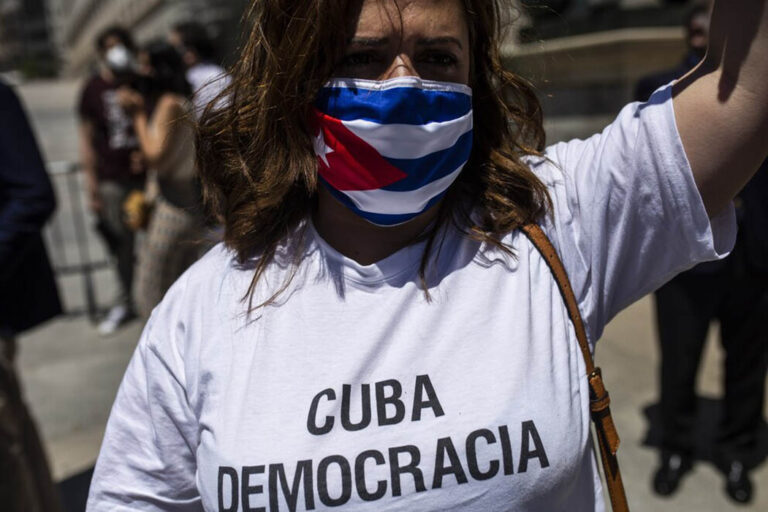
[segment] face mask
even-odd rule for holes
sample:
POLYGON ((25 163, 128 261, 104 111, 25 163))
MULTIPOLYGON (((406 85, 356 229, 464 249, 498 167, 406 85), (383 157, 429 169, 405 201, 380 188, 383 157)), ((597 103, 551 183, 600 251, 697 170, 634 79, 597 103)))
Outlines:
POLYGON ((114 72, 125 72, 131 70, 133 66, 133 61, 131 53, 125 46, 118 45, 108 49, 104 57, 104 60, 107 67, 114 72))
POLYGON ((376 225, 391 226, 407 222, 436 204, 459 175, 471 154, 473 131, 472 91, 467 85, 422 80, 413 76, 382 81, 351 79, 336 79, 329 82, 320 92, 315 104, 316 129, 314 147, 318 160, 319 179, 339 201, 357 214, 376 225))

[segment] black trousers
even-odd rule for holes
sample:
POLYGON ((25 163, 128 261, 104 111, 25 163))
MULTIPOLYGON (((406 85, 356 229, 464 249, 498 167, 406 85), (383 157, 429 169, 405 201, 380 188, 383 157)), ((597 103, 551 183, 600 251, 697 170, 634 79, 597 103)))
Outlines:
POLYGON ((115 302, 126 306, 129 310, 133 309, 132 290, 135 262, 135 237, 133 232, 125 223, 123 209, 124 201, 131 192, 141 188, 132 183, 122 183, 110 181, 105 181, 98 184, 103 204, 103 210, 99 213, 97 228, 115 262, 119 284, 119 294, 115 302))
POLYGON ((724 468, 734 460, 750 465, 762 421, 766 372, 768 368, 768 275, 750 271, 738 246, 723 267, 711 273, 688 272, 678 276, 656 292, 656 302, 659 338, 661 346, 661 389, 662 449, 691 455, 693 450, 696 409, 695 382, 710 321, 720 320, 722 346, 725 352, 724 370, 725 388, 723 415, 716 440, 715 461, 724 468))

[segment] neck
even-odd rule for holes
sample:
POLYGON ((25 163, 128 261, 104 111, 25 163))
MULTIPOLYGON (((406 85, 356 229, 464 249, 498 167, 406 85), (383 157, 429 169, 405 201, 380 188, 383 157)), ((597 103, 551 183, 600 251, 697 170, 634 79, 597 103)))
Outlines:
POLYGON ((115 76, 113 72, 108 68, 104 65, 100 66, 99 75, 100 73, 101 78, 108 82, 112 82, 115 80, 115 76))
POLYGON ((345 256, 354 260, 362 265, 370 265, 387 257, 401 249, 415 242, 418 238, 436 218, 438 211, 437 205, 410 221, 400 225, 391 227, 382 227, 374 225, 358 216, 336 200, 324 187, 320 186, 318 192, 318 206, 313 218, 314 225, 321 237, 332 247, 345 256))

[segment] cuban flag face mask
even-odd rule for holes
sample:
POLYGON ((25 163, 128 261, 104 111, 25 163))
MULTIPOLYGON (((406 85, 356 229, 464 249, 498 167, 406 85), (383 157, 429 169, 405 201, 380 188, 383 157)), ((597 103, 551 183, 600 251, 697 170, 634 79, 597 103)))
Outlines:
POLYGON ((340 202, 371 223, 382 226, 391 226, 407 222, 436 204, 459 175, 471 154, 473 131, 472 90, 466 85, 423 80, 413 76, 380 81, 353 79, 333 79, 321 90, 315 104, 316 130, 314 144, 320 180, 340 202))

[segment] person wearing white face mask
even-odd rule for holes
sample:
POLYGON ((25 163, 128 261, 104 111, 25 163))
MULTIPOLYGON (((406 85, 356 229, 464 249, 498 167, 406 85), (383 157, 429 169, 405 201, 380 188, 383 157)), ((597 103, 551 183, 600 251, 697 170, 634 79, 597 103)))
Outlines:
POLYGON ((98 219, 97 227, 114 259, 118 276, 119 294, 113 306, 99 325, 99 332, 104 335, 112 333, 133 316, 132 289, 134 265, 134 234, 124 221, 123 204, 131 192, 143 189, 145 180, 145 165, 142 158, 132 119, 119 104, 117 90, 134 78, 134 44, 131 36, 125 29, 115 26, 107 29, 100 34, 96 42, 100 60, 98 72, 87 81, 81 94, 78 109, 80 120, 80 150, 90 208, 98 219))

